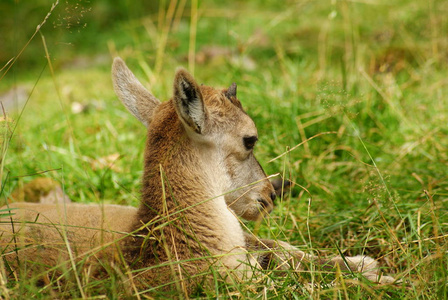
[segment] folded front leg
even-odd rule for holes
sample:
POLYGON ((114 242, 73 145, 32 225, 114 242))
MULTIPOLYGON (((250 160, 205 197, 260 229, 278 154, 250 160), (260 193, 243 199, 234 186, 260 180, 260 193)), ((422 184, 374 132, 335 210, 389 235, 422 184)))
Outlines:
POLYGON ((282 270, 293 269, 297 270, 302 269, 301 264, 315 260, 317 257, 307 254, 304 252, 286 242, 267 239, 260 239, 253 235, 245 232, 246 246, 251 256, 257 261, 260 268, 265 269, 270 269, 275 263, 275 268, 282 270))
POLYGON ((345 257, 339 256, 329 259, 323 258, 310 254, 304 252, 286 242, 266 239, 260 239, 248 233, 245 234, 246 242, 246 246, 249 252, 257 262, 260 268, 265 269, 274 268, 278 270, 304 270, 308 265, 312 264, 318 268, 326 270, 334 270, 336 267, 343 271, 347 271, 361 273, 364 277, 373 282, 386 284, 395 282, 394 277, 386 276, 382 276, 377 261, 370 257, 361 255, 353 257, 345 257))
POLYGON ((338 256, 333 258, 329 261, 322 260, 324 265, 333 268, 339 266, 341 270, 351 271, 361 273, 364 277, 370 281, 377 283, 386 284, 394 283, 396 281, 393 277, 381 274, 378 261, 368 256, 360 255, 352 257, 344 257, 338 256))

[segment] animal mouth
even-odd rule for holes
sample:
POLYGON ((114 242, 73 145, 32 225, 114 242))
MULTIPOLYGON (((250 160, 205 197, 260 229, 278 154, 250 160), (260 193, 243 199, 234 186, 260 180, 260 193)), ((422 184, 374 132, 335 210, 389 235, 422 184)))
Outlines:
POLYGON ((269 213, 271 212, 273 208, 272 206, 267 200, 263 199, 259 198, 261 199, 258 199, 258 201, 262 207, 264 211, 267 211, 265 212, 269 213))

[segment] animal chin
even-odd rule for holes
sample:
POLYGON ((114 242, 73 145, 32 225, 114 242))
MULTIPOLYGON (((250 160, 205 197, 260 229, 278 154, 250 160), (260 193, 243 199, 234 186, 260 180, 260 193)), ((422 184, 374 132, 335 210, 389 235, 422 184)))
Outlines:
POLYGON ((246 207, 246 208, 240 215, 240 217, 246 220, 251 221, 257 221, 257 220, 270 213, 263 206, 257 203, 256 205, 251 205, 246 207))

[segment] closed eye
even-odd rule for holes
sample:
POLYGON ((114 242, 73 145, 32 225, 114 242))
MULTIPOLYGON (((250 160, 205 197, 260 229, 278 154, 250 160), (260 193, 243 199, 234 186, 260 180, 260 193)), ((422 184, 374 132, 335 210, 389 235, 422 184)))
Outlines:
POLYGON ((248 150, 252 150, 254 147, 258 139, 257 136, 249 136, 247 137, 243 137, 243 143, 246 149, 248 150))

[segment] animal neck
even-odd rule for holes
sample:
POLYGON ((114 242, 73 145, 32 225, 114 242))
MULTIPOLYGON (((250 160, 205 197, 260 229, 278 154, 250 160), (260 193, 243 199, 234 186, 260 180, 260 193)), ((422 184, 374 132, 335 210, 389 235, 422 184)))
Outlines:
MULTIPOLYGON (((164 118, 154 119, 149 126, 145 157, 144 175, 142 185, 142 201, 130 231, 138 234, 126 237, 126 259, 135 266, 141 267, 166 261, 208 257, 208 255, 217 255, 221 264, 236 270, 246 258, 244 233, 238 219, 227 206, 223 194, 227 176, 225 172, 219 172, 222 165, 217 147, 190 140, 177 116, 171 101, 160 104, 157 115, 164 118)), ((191 268, 205 268, 210 263, 204 260, 191 268)))
MULTIPOLYGON (((157 218, 182 212, 188 214, 193 211, 203 211, 209 214, 216 211, 216 204, 224 201, 222 196, 223 190, 220 184, 218 171, 219 159, 216 151, 214 151, 213 146, 191 141, 187 135, 181 123, 178 119, 170 101, 162 106, 160 113, 166 115, 161 121, 155 120, 150 125, 145 154, 145 165, 142 186, 142 201, 139 211, 140 222, 147 223, 157 218)), ((223 173, 221 177, 227 176, 223 173)))
MULTIPOLYGON (((237 260, 243 260, 245 256, 240 253, 245 244, 244 234, 238 219, 227 206, 223 195, 219 178, 222 174, 218 173, 219 161, 213 153, 220 154, 212 148, 199 146, 188 139, 180 122, 172 115, 162 122, 152 121, 156 123, 150 125, 145 156, 145 167, 142 186, 142 201, 132 231, 137 231, 141 237, 151 235, 153 240, 164 240, 169 244, 176 243, 175 247, 178 255, 189 257, 193 256, 202 257, 208 254, 238 253, 241 257, 237 260)), ((151 242, 153 250, 142 252, 150 256, 155 252, 161 260, 167 254, 157 242, 151 242)), ((144 241, 140 239, 132 239, 132 249, 139 249, 144 245, 144 241)), ((225 264, 234 267, 238 265, 234 256, 230 256, 225 264)), ((141 251, 136 251, 133 255, 137 255, 141 251)), ((142 263, 147 263, 143 258, 142 263)))

